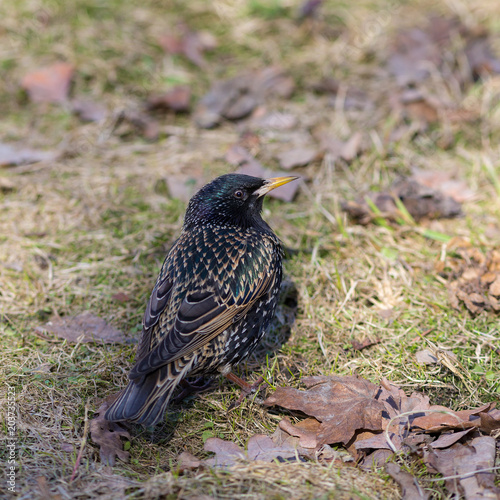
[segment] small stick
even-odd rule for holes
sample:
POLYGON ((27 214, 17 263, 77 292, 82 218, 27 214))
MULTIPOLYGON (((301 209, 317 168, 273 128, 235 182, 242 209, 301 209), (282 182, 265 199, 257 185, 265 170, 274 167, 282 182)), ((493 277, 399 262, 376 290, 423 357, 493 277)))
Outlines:
POLYGON ((69 481, 71 483, 75 477, 83 455, 83 452, 87 442, 87 437, 89 424, 88 413, 89 403, 87 402, 85 406, 84 427, 82 439, 80 448, 74 467, 71 477, 69 481))

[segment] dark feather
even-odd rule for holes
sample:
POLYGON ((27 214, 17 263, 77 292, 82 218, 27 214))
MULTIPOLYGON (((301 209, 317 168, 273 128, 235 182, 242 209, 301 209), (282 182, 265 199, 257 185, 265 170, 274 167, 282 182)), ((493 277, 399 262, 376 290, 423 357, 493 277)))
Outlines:
POLYGON ((131 382, 106 413, 108 420, 131 420, 150 425, 157 422, 163 415, 174 390, 181 380, 188 376, 223 373, 250 354, 266 331, 275 309, 281 278, 282 251, 279 240, 260 216, 262 197, 251 194, 263 186, 264 180, 244 176, 232 175, 219 178, 201 190, 190 202, 182 232, 166 258, 146 308, 136 362, 130 373, 131 382), (246 193, 243 201, 235 199, 234 192, 239 189, 246 193))

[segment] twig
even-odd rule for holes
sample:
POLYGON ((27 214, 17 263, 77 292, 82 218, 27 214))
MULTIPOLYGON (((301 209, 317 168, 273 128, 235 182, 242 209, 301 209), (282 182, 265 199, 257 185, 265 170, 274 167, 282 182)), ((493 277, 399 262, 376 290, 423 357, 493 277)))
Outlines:
POLYGON ((487 472, 489 472, 500 469, 500 466, 495 466, 497 467, 493 467, 484 469, 480 469, 461 474, 459 474, 451 476, 446 476, 438 478, 432 479, 427 479, 427 481, 432 482, 443 481, 441 480, 468 478, 466 477, 472 476, 478 473, 487 472))
POLYGON ((77 473, 78 468, 80 464, 87 441, 87 437, 89 424, 88 413, 89 405, 88 401, 85 406, 84 425, 83 434, 80 448, 74 467, 71 477, 69 481, 71 483, 74 479, 77 473))

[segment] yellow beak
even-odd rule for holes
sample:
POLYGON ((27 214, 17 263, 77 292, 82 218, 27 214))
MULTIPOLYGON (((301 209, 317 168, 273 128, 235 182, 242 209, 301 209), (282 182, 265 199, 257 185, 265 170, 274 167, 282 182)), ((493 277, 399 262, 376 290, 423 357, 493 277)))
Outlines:
POLYGON ((264 185, 253 193, 259 197, 263 196, 270 191, 274 189, 299 178, 300 177, 294 176, 288 176, 284 177, 279 177, 266 179, 264 185))

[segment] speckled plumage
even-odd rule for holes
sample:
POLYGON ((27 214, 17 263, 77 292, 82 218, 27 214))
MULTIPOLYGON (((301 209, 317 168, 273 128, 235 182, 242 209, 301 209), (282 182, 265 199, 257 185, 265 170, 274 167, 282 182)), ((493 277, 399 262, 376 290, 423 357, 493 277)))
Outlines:
POLYGON ((106 418, 111 421, 130 420, 149 425, 155 424, 162 418, 174 390, 183 378, 190 376, 225 374, 253 351, 268 328, 276 307, 282 276, 282 250, 278 238, 260 216, 263 196, 268 191, 293 179, 293 177, 267 180, 235 174, 229 174, 216 179, 199 191, 190 201, 181 234, 168 253, 147 305, 143 321, 143 329, 134 366, 130 373, 130 383, 107 411, 106 418))

